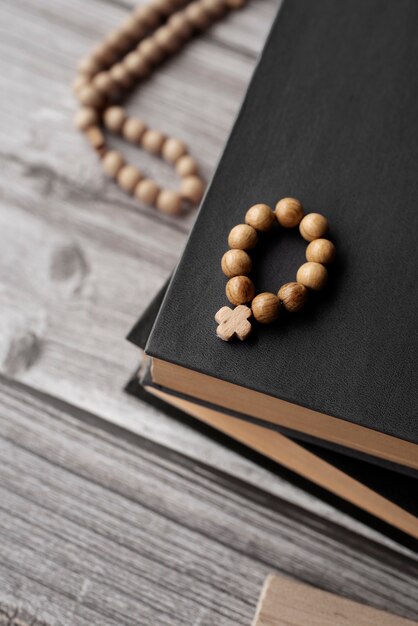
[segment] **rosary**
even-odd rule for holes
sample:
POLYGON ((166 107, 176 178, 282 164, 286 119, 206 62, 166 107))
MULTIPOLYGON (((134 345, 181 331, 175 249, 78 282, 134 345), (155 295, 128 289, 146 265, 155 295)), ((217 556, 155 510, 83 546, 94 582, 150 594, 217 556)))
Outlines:
POLYGON ((113 31, 80 62, 77 76, 74 82, 74 90, 81 106, 75 117, 75 125, 84 135, 100 159, 104 171, 126 192, 134 196, 140 201, 154 206, 162 212, 175 215, 179 214, 189 207, 198 205, 204 193, 205 185, 199 174, 197 163, 189 154, 186 146, 181 140, 167 136, 159 130, 150 128, 140 119, 128 116, 119 103, 123 94, 132 89, 136 82, 146 79, 157 65, 176 52, 195 34, 206 29, 229 11, 241 8, 246 0, 196 0, 189 3, 185 0, 153 0, 151 4, 138 6, 121 27, 113 31), (135 166, 127 163, 119 151, 108 149, 103 129, 122 136, 126 140, 163 159, 174 167, 181 180, 179 190, 163 189, 154 181, 148 178, 135 166))

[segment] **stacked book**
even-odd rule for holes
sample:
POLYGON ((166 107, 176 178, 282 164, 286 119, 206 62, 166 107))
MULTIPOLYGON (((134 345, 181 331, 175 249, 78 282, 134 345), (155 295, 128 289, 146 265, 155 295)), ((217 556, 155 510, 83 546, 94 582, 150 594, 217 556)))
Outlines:
MULTIPOLYGON (((418 539, 417 291, 418 177, 418 39, 411 24, 418 23, 418 5, 408 0, 339 0, 285 0, 276 19, 243 104, 181 260, 169 284, 132 331, 129 338, 141 348, 146 342, 147 367, 142 369, 142 383, 150 394, 220 431, 380 521, 388 529, 395 529, 402 537, 418 539), (273 205, 285 196, 300 198, 307 212, 325 213, 331 225, 330 237, 339 251, 326 289, 301 312, 270 325, 255 325, 252 337, 248 342, 223 342, 216 335, 215 313, 227 303, 220 261, 227 248, 228 233, 254 203, 273 205)), ((273 292, 284 283, 294 280, 295 271, 304 261, 305 243, 295 232, 258 246, 255 265, 257 290, 273 292)))

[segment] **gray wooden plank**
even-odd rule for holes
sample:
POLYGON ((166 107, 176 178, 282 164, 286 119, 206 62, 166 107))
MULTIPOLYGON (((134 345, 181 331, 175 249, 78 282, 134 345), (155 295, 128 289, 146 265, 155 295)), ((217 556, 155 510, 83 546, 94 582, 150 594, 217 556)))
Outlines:
POLYGON ((2 379, 0 383, 0 442, 2 463, 0 467, 0 601, 25 608, 31 614, 52 624, 171 624, 229 625, 250 623, 263 579, 269 572, 278 571, 336 593, 413 619, 418 616, 416 590, 417 562, 359 536, 220 471, 116 427, 103 430, 99 419, 69 406, 2 379))

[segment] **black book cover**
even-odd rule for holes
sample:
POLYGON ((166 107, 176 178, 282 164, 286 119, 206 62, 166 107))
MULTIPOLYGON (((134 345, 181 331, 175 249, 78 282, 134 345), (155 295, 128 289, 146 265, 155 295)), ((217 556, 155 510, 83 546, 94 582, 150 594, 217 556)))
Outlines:
MULTIPOLYGON (((413 0, 284 0, 224 153, 146 348, 149 355, 412 442, 418 443, 416 364, 417 358, 416 236, 418 223, 418 38, 416 34, 418 4, 413 0), (308 211, 324 212, 331 224, 330 238, 337 244, 338 256, 327 287, 303 313, 282 323, 256 328, 251 342, 225 344, 216 337, 214 315, 226 303, 225 278, 220 269, 220 260, 227 247, 227 236, 232 226, 242 222, 247 208, 258 201, 272 205, 283 196, 299 197, 308 211)), ((258 250, 254 263, 257 291, 274 291, 293 278, 304 257, 305 244, 297 233, 278 235, 275 231, 258 250)))
MULTIPOLYGON (((201 431, 225 445, 287 479, 291 482, 400 542, 414 549, 417 549, 417 542, 409 536, 351 504, 289 470, 230 438, 222 433, 148 393, 140 383, 137 371, 127 386, 128 392, 155 406, 167 414, 201 431)), ((394 469, 380 467, 363 459, 356 458, 298 439, 297 444, 366 486, 411 514, 418 518, 418 500, 416 496, 418 489, 417 479, 398 472, 394 469)), ((128 336, 128 340, 143 350, 156 319, 167 289, 167 283, 151 302, 128 336)), ((146 385, 153 385, 148 370, 142 371, 142 382, 146 385)))

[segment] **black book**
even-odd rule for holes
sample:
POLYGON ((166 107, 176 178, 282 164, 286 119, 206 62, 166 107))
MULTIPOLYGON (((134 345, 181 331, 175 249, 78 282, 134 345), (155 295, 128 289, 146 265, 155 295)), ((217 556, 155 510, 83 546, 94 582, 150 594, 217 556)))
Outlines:
MULTIPOLYGON (((235 417, 230 414, 220 413, 183 395, 170 392, 154 384, 150 375, 149 360, 146 356, 141 366, 127 386, 129 392, 154 405, 170 416, 204 432, 204 433, 290 481, 398 541, 416 550, 418 534, 418 480, 393 470, 307 442, 295 440, 235 417)), ((128 339, 143 350, 166 293, 167 284, 155 297, 130 333, 128 339)))
MULTIPOLYGON (((418 41, 415 26, 418 22, 418 4, 412 0, 285 0, 274 24, 240 112, 182 258, 170 284, 146 349, 152 360, 153 384, 263 426, 278 428, 291 437, 388 465, 396 464, 405 472, 415 476, 418 468, 416 235, 418 226, 418 41), (331 225, 330 238, 337 244, 337 261, 330 273, 329 286, 301 313, 273 325, 255 327, 251 341, 225 343, 217 338, 214 314, 227 303, 220 263, 231 227, 242 222, 247 208, 260 201, 274 206, 279 197, 299 197, 307 210, 325 213, 331 225)), ((278 230, 265 237, 254 256, 256 291, 276 291, 282 284, 295 279, 296 270, 304 261, 306 242, 297 234, 278 230)))

